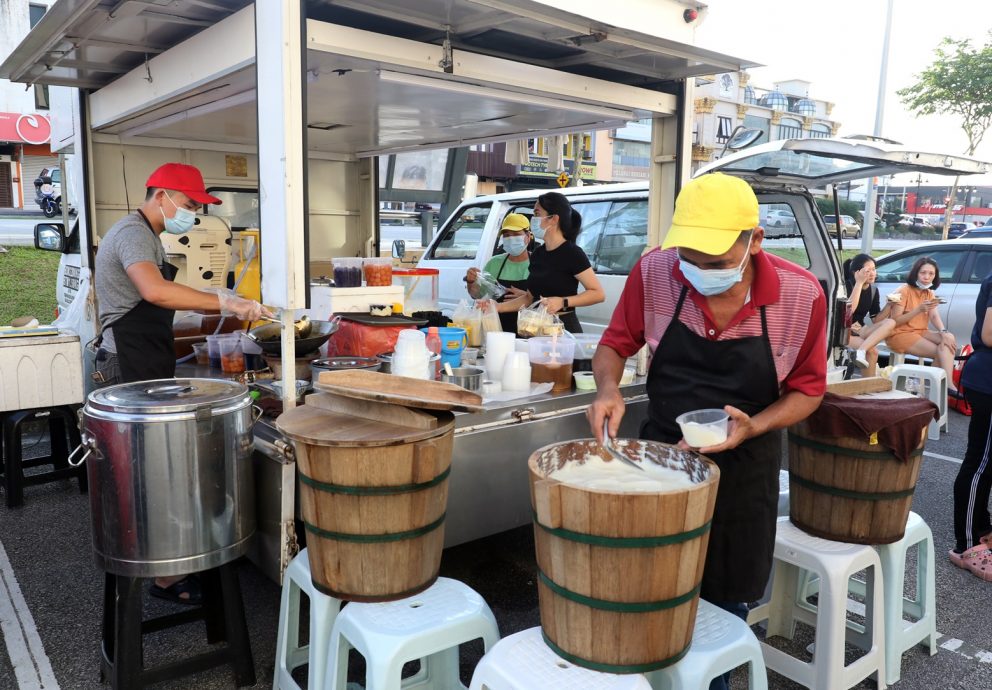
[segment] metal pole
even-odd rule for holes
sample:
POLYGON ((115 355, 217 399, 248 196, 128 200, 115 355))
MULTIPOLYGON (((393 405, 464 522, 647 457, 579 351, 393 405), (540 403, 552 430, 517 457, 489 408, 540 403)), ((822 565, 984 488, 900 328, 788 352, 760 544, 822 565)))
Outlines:
MULTIPOLYGON (((888 0, 880 72, 874 131, 876 137, 881 135, 884 110, 888 60, 890 43, 893 7, 894 0, 888 0)), ((864 216, 864 224, 861 245, 863 253, 870 253, 873 239, 874 229, 875 190, 874 179, 869 179, 864 216)))

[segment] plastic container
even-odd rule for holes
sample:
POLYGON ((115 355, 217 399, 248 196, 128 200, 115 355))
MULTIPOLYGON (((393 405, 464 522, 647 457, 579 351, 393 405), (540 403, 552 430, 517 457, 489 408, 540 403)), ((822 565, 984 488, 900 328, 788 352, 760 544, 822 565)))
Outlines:
POLYGON ((402 309, 403 313, 410 315, 416 312, 438 310, 439 282, 439 269, 404 269, 392 268, 392 284, 403 287, 404 300, 402 309))
POLYGON ((588 371, 574 372, 573 374, 576 390, 596 390, 597 388, 593 372, 588 371))
POLYGON ((373 257, 362 260, 362 267, 366 285, 370 287, 387 286, 392 286, 392 259, 389 257, 373 257))
POLYGON ((398 333, 394 353, 395 356, 403 357, 411 355, 421 356, 424 352, 426 347, 426 337, 423 331, 412 329, 404 329, 398 333))
MULTIPOLYGON (((425 345, 430 353, 439 355, 439 361, 435 369, 432 373, 432 379, 437 380, 441 375, 440 369, 441 363, 440 358, 442 346, 441 337, 436 326, 428 329, 425 341, 425 345)), ((451 366, 450 361, 448 366, 451 366)))
POLYGON ((208 348, 208 362, 210 367, 217 369, 221 369, 221 360, 220 341, 225 338, 229 337, 229 334, 219 334, 217 335, 206 335, 206 341, 208 348))
POLYGON ((195 343, 191 346, 194 354, 196 363, 202 366, 210 366, 208 344, 204 342, 202 343, 195 343))
POLYGON ((565 338, 535 337, 529 339, 528 344, 531 367, 531 381, 537 383, 551 382, 553 385, 552 392, 561 392, 571 390, 575 347, 575 341, 565 338))
POLYGON ((511 333, 497 332, 491 332, 486 334, 485 364, 488 372, 488 378, 492 380, 502 380, 502 373, 504 362, 508 355, 514 351, 515 335, 511 333))
POLYGON ((464 364, 473 366, 477 364, 479 355, 479 349, 472 347, 466 347, 462 349, 461 358, 461 362, 464 364))
POLYGON ((243 373, 245 370, 245 362, 242 348, 240 335, 232 335, 224 338, 219 341, 219 349, 221 357, 221 368, 224 373, 243 373))
POLYGON ((685 413, 677 417, 676 421, 682 430, 683 438, 690 447, 697 449, 721 444, 727 439, 729 416, 723 409, 702 409, 685 413))
POLYGON ((362 287, 362 259, 350 257, 333 258, 333 271, 335 287, 362 287))
POLYGON ((510 352, 506 356, 503 366, 501 383, 503 391, 512 392, 524 392, 530 390, 531 368, 528 353, 510 352))

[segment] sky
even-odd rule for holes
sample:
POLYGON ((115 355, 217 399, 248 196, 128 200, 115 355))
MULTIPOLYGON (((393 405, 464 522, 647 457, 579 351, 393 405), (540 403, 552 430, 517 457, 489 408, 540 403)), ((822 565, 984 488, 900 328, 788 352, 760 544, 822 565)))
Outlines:
MULTIPOLYGON (((696 44, 766 66, 750 69, 752 86, 771 88, 776 80, 801 79, 812 82, 810 97, 836 103, 832 117, 841 123, 840 135, 873 133, 878 92, 887 0, 703 0, 710 10, 696 34, 696 44)), ((971 40, 976 47, 992 40, 992 0, 894 0, 888 69, 881 136, 931 152, 964 154, 968 143, 958 119, 952 116, 917 117, 903 106, 896 91, 915 82, 915 76, 934 60, 934 51, 944 36, 971 40)), ((992 129, 974 155, 978 159, 992 162, 992 129)), ((992 185, 992 174, 968 182, 992 185)), ((932 184, 950 184, 946 178, 932 178, 932 184)))

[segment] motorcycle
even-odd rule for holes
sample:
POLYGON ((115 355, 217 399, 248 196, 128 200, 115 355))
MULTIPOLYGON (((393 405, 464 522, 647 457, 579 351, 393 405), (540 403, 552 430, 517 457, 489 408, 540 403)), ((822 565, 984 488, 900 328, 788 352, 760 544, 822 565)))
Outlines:
POLYGON ((56 196, 56 191, 50 176, 42 176, 33 181, 36 188, 36 201, 41 209, 45 217, 52 218, 61 214, 61 210, 60 197, 56 196))

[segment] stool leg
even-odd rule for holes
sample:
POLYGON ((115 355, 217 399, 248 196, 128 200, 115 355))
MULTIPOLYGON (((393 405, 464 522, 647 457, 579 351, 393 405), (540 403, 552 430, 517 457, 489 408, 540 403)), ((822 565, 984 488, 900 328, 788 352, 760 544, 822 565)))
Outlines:
POLYGON ((795 622, 793 611, 797 595, 799 572, 798 567, 780 560, 775 560, 772 587, 772 593, 769 605, 769 617, 767 627, 767 637, 778 636, 792 640, 795 630, 795 622))
POLYGON ((280 690, 282 677, 291 677, 292 670, 297 667, 299 646, 299 617, 301 593, 300 589, 287 571, 285 576, 281 593, 280 610, 275 657, 275 669, 273 683, 273 690, 280 690))
POLYGON ((110 677, 111 687, 115 690, 131 690, 142 687, 141 672, 143 668, 143 645, 141 625, 142 609, 142 579, 115 575, 115 608, 113 656, 110 677))
POLYGON ((328 690, 346 690, 349 659, 350 645, 345 637, 332 632, 328 653, 328 668, 326 672, 332 682, 325 684, 328 690))
POLYGON ((936 655, 937 649, 936 611, 935 578, 935 553, 932 534, 927 526, 927 538, 920 543, 917 564, 917 596, 921 598, 921 618, 925 618, 930 621, 928 625, 929 633, 927 638, 930 656, 936 655))
POLYGON ((417 677, 421 677, 427 688, 461 688, 459 661, 459 648, 456 646, 440 651, 421 660, 422 668, 417 677))
POLYGON ((50 457, 53 468, 59 469, 68 467, 67 459, 70 450, 67 445, 66 434, 66 424, 58 411, 54 409, 50 412, 47 425, 49 433, 50 443, 50 457))
POLYGON ((366 690, 401 690, 402 661, 391 659, 380 661, 374 658, 366 658, 367 669, 366 674, 366 690))
POLYGON ((208 644, 215 644, 227 640, 227 631, 225 623, 225 613, 222 586, 217 568, 197 574, 201 583, 202 597, 207 640, 208 644))
POLYGON ((4 479, 7 508, 13 508, 23 506, 23 478, 21 436, 18 422, 14 417, 9 417, 5 420, 3 429, 5 452, 4 462, 5 466, 4 479))
POLYGON ((256 681, 254 663, 249 640, 240 585, 234 563, 228 563, 218 568, 222 592, 225 624, 236 686, 241 687, 254 685, 256 681))
POLYGON ((308 690, 324 690, 329 656, 328 648, 332 627, 340 608, 340 600, 325 596, 318 592, 314 592, 310 599, 310 620, 308 690))

